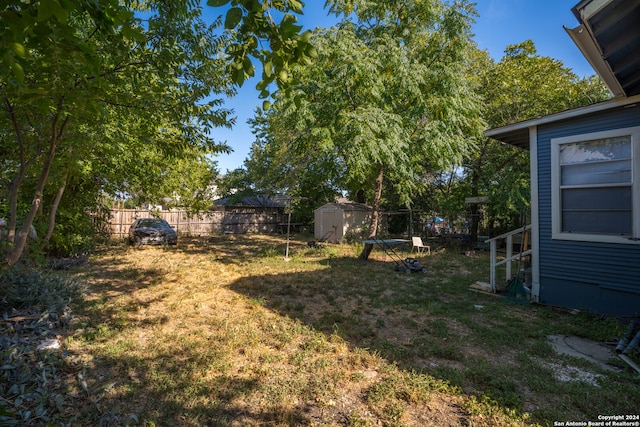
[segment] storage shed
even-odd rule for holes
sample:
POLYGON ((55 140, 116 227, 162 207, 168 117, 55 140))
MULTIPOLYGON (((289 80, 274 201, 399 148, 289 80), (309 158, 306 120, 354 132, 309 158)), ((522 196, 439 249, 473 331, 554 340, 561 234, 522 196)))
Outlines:
POLYGON ((314 210, 314 234, 316 239, 333 243, 339 243, 345 234, 351 231, 356 232, 369 225, 371 217, 372 208, 364 204, 352 202, 335 202, 326 204, 314 210))

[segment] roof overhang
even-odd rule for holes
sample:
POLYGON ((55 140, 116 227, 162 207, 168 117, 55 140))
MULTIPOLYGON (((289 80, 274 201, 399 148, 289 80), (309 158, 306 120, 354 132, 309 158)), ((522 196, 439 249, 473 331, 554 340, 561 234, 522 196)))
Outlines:
POLYGON ((640 0, 582 0, 571 10, 581 24, 573 29, 564 28, 588 61, 610 90, 614 97, 631 96, 640 94, 640 24, 640 0))
POLYGON ((501 142, 519 147, 525 149, 529 149, 529 129, 538 126, 589 115, 608 110, 619 108, 629 107, 635 104, 640 104, 640 94, 635 96, 622 98, 615 98, 611 100, 561 112, 542 117, 487 130, 483 133, 486 137, 495 139, 501 142))

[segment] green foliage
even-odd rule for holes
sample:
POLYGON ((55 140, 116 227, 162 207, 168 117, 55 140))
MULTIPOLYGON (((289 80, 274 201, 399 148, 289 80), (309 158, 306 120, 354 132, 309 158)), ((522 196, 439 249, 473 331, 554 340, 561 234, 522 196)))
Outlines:
POLYGON ((261 93, 261 97, 266 98, 270 94, 268 86, 275 82, 279 88, 284 88, 291 82, 290 71, 291 66, 296 63, 310 63, 315 56, 315 50, 311 40, 311 31, 300 32, 303 26, 297 25, 297 17, 291 13, 302 14, 304 2, 296 0, 278 0, 274 1, 258 0, 208 0, 207 5, 215 7, 228 7, 224 19, 224 27, 231 33, 233 40, 227 47, 226 53, 230 59, 226 69, 235 83, 241 86, 246 79, 255 75, 255 67, 250 58, 253 57, 261 62, 263 71, 261 79, 255 88, 261 93), (281 16, 280 22, 275 21, 274 16, 281 16), (269 49, 263 47, 268 43, 269 49))
POLYGON ((88 213, 84 210, 75 209, 71 206, 59 210, 57 220, 56 231, 47 245, 46 252, 49 256, 56 257, 80 257, 85 255, 93 249, 99 240, 98 231, 88 213))
POLYGON ((471 68, 471 72, 476 73, 479 80, 479 91, 487 104, 485 115, 490 127, 497 127, 578 107, 605 100, 610 97, 605 87, 597 77, 579 77, 568 68, 559 60, 538 55, 534 44, 530 39, 519 44, 507 46, 503 58, 497 63, 485 60, 479 61, 471 68))
POLYGON ((331 197, 341 188, 352 194, 370 195, 369 203, 380 197, 374 190, 376 179, 381 172, 400 206, 405 206, 422 191, 424 182, 416 178, 422 173, 423 159, 428 158, 437 164, 459 163, 469 144, 470 135, 479 135, 483 127, 476 98, 470 89, 464 72, 464 63, 469 46, 469 27, 474 8, 463 2, 450 5, 435 1, 411 1, 398 8, 395 2, 364 2, 331 2, 331 11, 346 16, 339 26, 326 30, 316 30, 314 37, 318 58, 310 64, 301 64, 290 70, 295 81, 256 122, 264 137, 253 148, 248 172, 276 169, 269 176, 273 182, 312 199, 318 194, 331 197))
POLYGON ((59 193, 86 203, 80 208, 93 208, 101 195, 128 192, 132 183, 145 183, 134 188, 156 198, 165 196, 170 188, 188 191, 182 197, 190 203, 205 191, 195 191, 193 187, 212 175, 212 165, 204 156, 228 150, 226 145, 217 143, 209 134, 213 128, 233 124, 228 111, 220 107, 219 95, 234 95, 235 88, 225 73, 224 38, 214 34, 220 20, 208 26, 200 18, 201 10, 197 2, 172 3, 151 1, 124 3, 114 0, 96 2, 50 0, 41 2, 17 3, 1 7, 0 56, 11 66, 0 69, 0 95, 4 99, 0 111, 0 146, 3 190, 0 199, 7 200, 10 228, 23 224, 17 237, 10 236, 3 264, 13 264, 20 255, 26 242, 25 231, 34 221, 43 223, 56 216, 56 205, 44 203, 59 193), (166 174, 168 156, 185 160, 173 163, 172 174, 166 174))
MULTIPOLYGON (((217 184, 216 195, 222 198, 226 198, 231 205, 236 204, 240 204, 245 197, 257 196, 260 192, 256 187, 255 181, 249 175, 245 169, 241 168, 236 169, 228 172, 217 180, 217 184)), ((269 194, 273 194, 277 192, 265 191, 269 194)))
MULTIPOLYGON (((580 78, 558 60, 538 55, 531 39, 518 44, 505 47, 505 56, 498 62, 494 62, 485 51, 477 51, 470 58, 468 71, 476 86, 476 91, 483 99, 485 106, 483 116, 491 128, 550 114, 608 99, 607 89, 596 76, 580 78)), ((528 151, 504 145, 486 138, 475 139, 475 149, 465 157, 463 173, 455 177, 459 182, 455 187, 443 193, 447 199, 453 197, 461 201, 470 196, 488 196, 489 202, 483 206, 487 215, 485 225, 491 228, 500 225, 507 228, 519 226, 520 218, 530 209, 529 155, 528 151)), ((479 212, 476 206, 471 206, 475 221, 479 219, 479 212)), ((477 222, 473 231, 477 232, 477 222)))
POLYGON ((4 272, 0 279, 0 309, 6 318, 11 317, 13 321, 9 323, 11 333, 3 333, 0 337, 0 394, 4 397, 0 402, 0 425, 43 425, 56 420, 65 402, 65 397, 59 388, 61 375, 65 367, 65 360, 57 351, 37 350, 37 346, 44 340, 58 341, 55 335, 57 330, 69 327, 71 318, 69 306, 80 301, 82 294, 82 289, 77 282, 63 277, 44 274, 36 271, 23 271, 12 269, 4 272))

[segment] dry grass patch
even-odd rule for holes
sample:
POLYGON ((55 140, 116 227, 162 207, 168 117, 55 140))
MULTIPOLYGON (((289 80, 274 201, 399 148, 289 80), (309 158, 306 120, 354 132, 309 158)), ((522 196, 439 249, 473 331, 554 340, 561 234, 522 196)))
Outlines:
POLYGON ((512 306, 493 297, 470 292, 469 285, 488 271, 488 260, 483 256, 466 257, 452 252, 424 258, 430 273, 403 274, 393 271, 393 264, 378 252, 366 263, 357 260, 358 246, 327 245, 321 250, 308 248, 305 239, 291 241, 290 262, 283 262, 285 240, 276 236, 225 236, 183 240, 175 248, 114 246, 104 248, 85 265, 74 269, 72 275, 89 285, 84 306, 76 308, 76 322, 64 344, 72 371, 68 378, 69 395, 60 417, 83 425, 212 426, 335 426, 546 425, 554 420, 588 420, 600 413, 631 413, 640 396, 629 373, 605 373, 599 389, 559 382, 538 362, 563 363, 543 340, 548 333, 617 334, 617 323, 588 316, 577 318, 550 308, 512 306))

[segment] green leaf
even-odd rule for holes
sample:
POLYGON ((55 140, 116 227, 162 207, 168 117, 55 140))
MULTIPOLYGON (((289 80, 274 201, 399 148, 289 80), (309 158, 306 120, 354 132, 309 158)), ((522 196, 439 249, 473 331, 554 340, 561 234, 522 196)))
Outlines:
POLYGON ((306 55, 311 58, 317 58, 318 56, 318 54, 316 48, 311 45, 310 44, 306 51, 306 55))
POLYGON ((271 106, 271 102, 267 100, 264 101, 262 106, 263 110, 268 110, 271 106))
POLYGON ((307 43, 309 42, 313 34, 314 33, 310 30, 307 30, 299 35, 298 39, 300 42, 307 43))
POLYGON ((303 3, 299 1, 295 0, 290 0, 290 4, 291 10, 292 10, 297 13, 302 14, 303 12, 303 3))
POLYGON ((15 62, 11 64, 13 72, 16 78, 20 83, 24 83, 24 72, 23 68, 19 63, 15 62))
POLYGON ((272 71, 273 65, 270 61, 263 63, 263 71, 266 77, 270 79, 273 74, 273 69, 272 71))
POLYGON ((234 70, 231 74, 231 78, 233 82, 240 86, 244 83, 245 79, 245 76, 243 70, 239 69, 241 70, 234 70))
POLYGON ((215 7, 219 7, 227 4, 231 1, 229 0, 207 0, 207 5, 210 6, 215 7))
POLYGON ((77 7, 75 3, 73 1, 69 0, 60 0, 60 3, 62 7, 68 11, 72 11, 77 9, 77 7))
POLYGON ((245 73, 250 76, 253 76, 255 70, 253 65, 249 57, 245 57, 243 61, 243 68, 245 73))
POLYGON ((22 44, 18 43, 11 43, 10 46, 12 51, 18 56, 22 58, 26 58, 26 50, 24 46, 22 44))
POLYGON ((287 70, 285 69, 281 69, 278 74, 278 78, 281 82, 285 83, 289 81, 289 75, 287 70))
POLYGON ((256 90, 261 91, 265 90, 267 85, 267 82, 263 80, 256 85, 256 90))
POLYGON ((44 21, 48 19, 52 16, 55 16, 60 22, 65 23, 68 17, 68 11, 61 7, 60 3, 56 0, 42 0, 39 5, 37 19, 39 21, 44 21))
POLYGON ((44 0, 40 2, 38 9, 37 20, 41 22, 46 20, 50 18, 55 12, 56 4, 55 0, 44 0))
POLYGON ((224 25, 226 29, 232 29, 236 27, 240 22, 242 18, 242 9, 235 7, 230 9, 229 9, 226 15, 225 21, 224 25))

